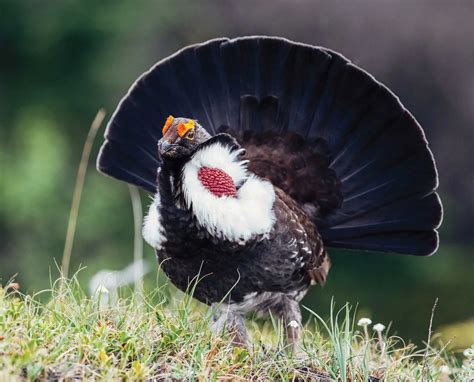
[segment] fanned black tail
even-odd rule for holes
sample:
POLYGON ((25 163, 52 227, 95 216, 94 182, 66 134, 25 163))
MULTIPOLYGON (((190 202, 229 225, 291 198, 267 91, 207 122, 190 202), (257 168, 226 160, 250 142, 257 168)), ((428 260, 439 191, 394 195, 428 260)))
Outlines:
MULTIPOLYGON (((98 157, 98 169, 103 173, 154 192, 156 172, 159 163, 156 153, 163 123, 169 114, 197 119, 211 133, 226 129, 253 146, 255 159, 274 149, 271 144, 282 144, 282 139, 291 139, 282 153, 294 156, 296 166, 292 175, 275 182, 303 205, 315 206, 318 227, 327 246, 421 255, 433 254, 438 244, 437 228, 441 222, 442 208, 435 190, 437 186, 436 168, 421 127, 390 91, 368 74, 335 52, 278 38, 260 37, 232 39, 219 39, 188 47, 160 62, 139 78, 122 101, 110 121, 105 136, 106 140, 98 157), (328 195, 329 185, 334 186, 334 201, 328 195), (304 151, 294 147, 295 142, 304 145, 304 151), (297 156, 290 153, 303 152, 297 156)), ((268 158, 267 170, 279 164, 268 158)))

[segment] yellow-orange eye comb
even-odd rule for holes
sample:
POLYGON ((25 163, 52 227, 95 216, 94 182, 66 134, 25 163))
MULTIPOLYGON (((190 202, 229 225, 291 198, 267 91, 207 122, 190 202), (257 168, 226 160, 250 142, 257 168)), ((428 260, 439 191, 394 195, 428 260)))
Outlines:
POLYGON ((179 137, 183 137, 189 130, 194 129, 195 125, 194 120, 190 120, 185 124, 181 123, 178 125, 177 132, 179 136, 179 137))
POLYGON ((174 119, 175 118, 171 115, 170 114, 167 118, 162 130, 162 134, 165 135, 172 123, 174 119))

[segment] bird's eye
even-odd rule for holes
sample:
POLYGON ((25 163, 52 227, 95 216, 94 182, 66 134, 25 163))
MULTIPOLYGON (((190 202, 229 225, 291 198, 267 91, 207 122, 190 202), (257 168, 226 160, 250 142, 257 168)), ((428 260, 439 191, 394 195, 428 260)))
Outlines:
POLYGON ((187 133, 186 138, 189 140, 193 140, 195 135, 194 130, 193 128, 192 130, 191 130, 187 133))

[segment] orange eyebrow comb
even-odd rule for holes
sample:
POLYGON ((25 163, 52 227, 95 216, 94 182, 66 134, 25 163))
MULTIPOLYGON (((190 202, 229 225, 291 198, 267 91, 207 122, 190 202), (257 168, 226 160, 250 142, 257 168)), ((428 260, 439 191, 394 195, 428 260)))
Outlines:
POLYGON ((190 120, 185 124, 181 123, 178 125, 177 132, 179 136, 179 137, 183 137, 187 132, 195 127, 195 125, 194 120, 190 120))
POLYGON ((175 118, 171 115, 170 114, 167 118, 162 130, 162 134, 165 135, 172 123, 174 119, 175 118))

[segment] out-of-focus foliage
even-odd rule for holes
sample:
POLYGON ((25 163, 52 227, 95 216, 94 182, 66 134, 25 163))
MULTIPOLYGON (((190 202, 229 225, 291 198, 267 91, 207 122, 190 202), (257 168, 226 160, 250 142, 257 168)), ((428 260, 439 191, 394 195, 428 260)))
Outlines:
MULTIPOLYGON (((334 267, 325 289, 315 288, 304 302, 315 309, 325 307, 332 294, 339 301, 360 302, 360 309, 385 322, 392 320, 402 335, 418 340, 425 338, 431 307, 436 297, 440 297, 434 327, 474 317, 472 302, 474 237, 472 231, 474 208, 472 169, 474 110, 473 75, 474 61, 473 4, 466 2, 432 3, 426 2, 375 3, 371 1, 352 3, 276 0, 271 2, 229 1, 137 1, 131 2, 91 1, 23 1, 5 0, 0 3, 0 284, 15 274, 24 290, 37 290, 49 286, 49 273, 58 274, 54 260, 60 261, 77 166, 89 123, 99 107, 105 107, 110 114, 136 77, 158 60, 186 45, 217 37, 255 34, 276 35, 337 50, 370 72, 394 91, 424 127, 440 169, 440 191, 445 207, 445 221, 441 231, 442 246, 438 254, 430 258, 333 254, 334 267)), ((132 214, 127 187, 96 173, 91 164, 84 191, 73 255, 72 270, 81 264, 87 267, 79 276, 86 280, 100 268, 121 269, 132 260, 133 233, 132 214)), ((99 138, 94 147, 94 158, 101 142, 99 138)), ((152 251, 147 249, 146 256, 152 261, 152 251)), ((153 275, 147 283, 155 284, 153 275)))
POLYGON ((467 348, 473 344, 474 344, 474 317, 472 319, 443 326, 439 329, 441 337, 443 342, 451 341, 450 346, 455 349, 460 349, 467 348))

